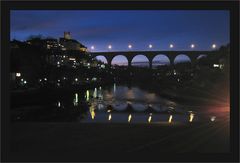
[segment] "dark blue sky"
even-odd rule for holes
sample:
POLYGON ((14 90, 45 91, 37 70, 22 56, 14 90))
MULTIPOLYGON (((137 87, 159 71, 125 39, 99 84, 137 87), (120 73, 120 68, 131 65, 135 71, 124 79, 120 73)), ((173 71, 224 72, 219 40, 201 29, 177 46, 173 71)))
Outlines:
POLYGON ((16 39, 24 40, 30 35, 42 34, 44 36, 50 36, 58 38, 63 36, 63 31, 70 31, 73 37, 85 45, 89 48, 94 45, 96 51, 108 51, 107 45, 112 44, 112 51, 124 51, 128 50, 128 44, 133 45, 132 50, 147 50, 149 43, 153 45, 152 50, 169 50, 169 44, 173 43, 174 47, 173 50, 191 50, 190 44, 195 43, 195 50, 210 50, 213 43, 214 43, 218 46, 229 43, 230 24, 229 19, 229 12, 222 10, 210 10, 188 11, 184 10, 180 11, 174 10, 137 10, 130 10, 126 11, 122 10, 108 11, 104 10, 94 11, 89 10, 75 11, 62 10, 56 11, 52 10, 52 11, 43 10, 27 11, 16 10, 11 12, 11 39, 15 38, 16 39))

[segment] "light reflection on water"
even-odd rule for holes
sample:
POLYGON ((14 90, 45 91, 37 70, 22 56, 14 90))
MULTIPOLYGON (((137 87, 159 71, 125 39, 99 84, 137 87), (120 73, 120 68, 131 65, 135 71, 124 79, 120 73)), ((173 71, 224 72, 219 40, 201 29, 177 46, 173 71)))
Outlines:
MULTIPOLYGON (((178 106, 175 102, 161 98, 161 97, 154 93, 143 90, 137 87, 130 88, 126 86, 120 85, 119 86, 114 83, 112 87, 107 89, 101 87, 95 88, 92 90, 86 90, 84 97, 89 107, 89 111, 85 117, 78 121, 91 123, 100 122, 104 122, 129 123, 149 123, 164 122, 173 123, 173 116, 175 121, 188 122, 193 122, 193 117, 196 122, 198 119, 193 113, 189 115, 187 111, 178 106)), ((76 102, 76 96, 76 92, 74 101, 76 102)))
POLYGON ((19 121, 41 121, 46 122, 50 121, 59 122, 66 122, 101 123, 144 123, 148 124, 163 123, 167 124, 186 123, 205 122, 207 121, 212 123, 222 121, 228 122, 229 118, 229 113, 223 112, 227 108, 221 109, 224 107, 209 105, 197 107, 190 104, 192 103, 186 103, 189 105, 180 105, 176 102, 160 97, 157 92, 155 93, 144 90, 138 87, 130 87, 122 85, 113 84, 112 87, 96 87, 92 89, 71 93, 73 92, 58 94, 50 104, 44 105, 39 104, 27 106, 21 109, 18 109, 13 115, 14 120, 19 121))

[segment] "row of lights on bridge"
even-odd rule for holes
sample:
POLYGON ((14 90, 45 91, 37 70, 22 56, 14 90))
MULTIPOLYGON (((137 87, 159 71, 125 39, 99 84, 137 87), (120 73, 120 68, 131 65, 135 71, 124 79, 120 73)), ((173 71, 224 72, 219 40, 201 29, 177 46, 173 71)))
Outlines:
MULTIPOLYGON (((216 44, 212 44, 211 47, 213 49, 214 49, 218 46, 216 44)), ((190 48, 194 49, 195 48, 195 44, 191 44, 190 47, 190 48)), ((151 45, 150 43, 148 46, 149 49, 152 49, 153 47, 152 43, 151 45)), ((130 43, 128 46, 128 49, 132 49, 133 47, 130 43)), ((171 44, 170 43, 169 48, 174 48, 174 46, 175 45, 171 44)), ((108 45, 108 49, 111 50, 112 49, 112 45, 108 45)), ((95 48, 95 46, 91 46, 91 50, 94 50, 95 48)))

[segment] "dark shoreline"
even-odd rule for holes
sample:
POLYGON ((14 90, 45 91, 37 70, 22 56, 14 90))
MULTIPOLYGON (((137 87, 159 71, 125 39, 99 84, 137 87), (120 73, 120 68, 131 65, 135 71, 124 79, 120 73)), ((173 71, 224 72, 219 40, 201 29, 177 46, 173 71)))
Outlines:
POLYGON ((163 154, 171 152, 175 154, 192 152, 205 153, 229 153, 229 127, 228 123, 222 122, 206 123, 208 124, 196 123, 184 125, 165 124, 167 125, 151 124, 138 124, 140 125, 128 124, 91 124, 69 123, 24 123, 18 122, 11 124, 12 128, 11 144, 9 158, 13 161, 77 161, 110 161, 115 158, 119 158, 122 161, 130 160, 134 161, 147 161, 151 158, 157 158, 154 160, 158 160, 159 155, 156 155, 154 151, 157 151, 163 154), (89 151, 93 152, 94 157, 89 158, 89 151))

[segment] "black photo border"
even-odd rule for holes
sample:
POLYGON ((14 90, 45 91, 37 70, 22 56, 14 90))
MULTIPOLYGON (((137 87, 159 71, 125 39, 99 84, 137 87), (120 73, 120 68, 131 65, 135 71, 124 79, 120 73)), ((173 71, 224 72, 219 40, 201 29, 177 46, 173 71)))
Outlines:
MULTIPOLYGON (((176 162, 185 161, 206 162, 204 161, 213 162, 239 162, 239 1, 137 1, 66 1, 22 1, 16 0, 18 1, 2 1, 1 4, 1 71, 1 88, 0 86, 1 94, 1 161, 6 162, 10 161, 8 153, 9 149, 9 135, 11 131, 11 126, 9 117, 10 103, 9 69, 10 51, 10 10, 90 10, 88 9, 95 10, 229 10, 230 12, 230 95, 230 149, 230 153, 218 154, 192 154, 179 154, 173 155, 170 153, 169 155, 165 154, 160 156, 158 160, 151 160, 151 157, 147 160, 123 160, 109 157, 109 160, 97 160, 97 158, 91 158, 94 160, 82 160, 85 161, 103 161, 107 162, 112 161, 116 162, 121 161, 134 161, 143 162, 141 161, 154 162, 164 161, 168 162, 172 161, 176 162)), ((71 162, 76 160, 70 160, 71 162)))

